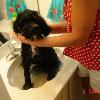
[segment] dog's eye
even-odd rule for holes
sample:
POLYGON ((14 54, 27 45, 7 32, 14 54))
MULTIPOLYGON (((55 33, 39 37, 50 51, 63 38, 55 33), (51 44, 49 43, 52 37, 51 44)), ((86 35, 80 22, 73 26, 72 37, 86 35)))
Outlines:
POLYGON ((39 26, 37 24, 33 23, 29 25, 35 30, 38 30, 39 28, 39 26))
POLYGON ((35 26, 33 30, 36 32, 40 30, 38 26, 36 26, 36 28, 35 26))

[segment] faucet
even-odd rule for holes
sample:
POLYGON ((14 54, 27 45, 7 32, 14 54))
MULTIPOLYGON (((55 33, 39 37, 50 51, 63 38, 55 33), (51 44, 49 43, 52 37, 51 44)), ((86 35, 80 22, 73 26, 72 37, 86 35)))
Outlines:
POLYGON ((14 44, 10 43, 8 45, 9 50, 10 48, 10 52, 6 57, 7 62, 8 61, 12 60, 17 56, 21 54, 20 51, 21 53, 21 48, 16 47, 20 44, 17 42, 16 43, 12 43, 14 44))

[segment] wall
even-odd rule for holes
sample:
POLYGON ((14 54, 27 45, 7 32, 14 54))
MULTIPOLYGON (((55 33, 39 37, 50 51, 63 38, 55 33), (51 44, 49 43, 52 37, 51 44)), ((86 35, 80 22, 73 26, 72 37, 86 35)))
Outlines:
POLYGON ((27 8, 32 10, 34 10, 32 9, 37 10, 37 0, 25 0, 27 8))
MULTIPOLYGON (((48 10, 50 6, 51 0, 39 0, 39 2, 40 12, 43 17, 46 17, 47 13, 48 10)), ((7 19, 6 10, 6 0, 0 0, 0 19, 2 19, 6 17, 7 19)), ((32 10, 35 9, 33 10, 38 10, 37 1, 38 0, 25 0, 27 8, 32 10)))
POLYGON ((0 19, 2 19, 6 17, 7 15, 6 16, 5 4, 5 0, 0 0, 0 19))
MULTIPOLYGON (((47 15, 47 13, 51 3, 51 0, 39 0, 38 1, 39 1, 39 6, 41 15, 44 17, 48 16, 47 15)), ((37 2, 37 0, 30 0, 25 0, 27 7, 28 8, 34 10, 38 10, 37 2)))
POLYGON ((47 15, 47 13, 51 3, 51 0, 39 0, 40 10, 41 15, 44 17, 48 16, 47 15))

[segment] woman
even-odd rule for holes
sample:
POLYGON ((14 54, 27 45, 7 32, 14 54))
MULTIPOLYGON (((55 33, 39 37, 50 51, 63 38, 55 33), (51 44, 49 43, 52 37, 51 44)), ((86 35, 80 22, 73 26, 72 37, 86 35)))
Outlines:
POLYGON ((14 36, 22 42, 35 46, 44 47, 65 47, 64 54, 65 55, 69 56, 79 61, 79 62, 83 65, 79 66, 79 74, 81 75, 83 82, 83 87, 88 97, 88 100, 99 100, 100 98, 100 58, 99 52, 100 54, 100 16, 100 0, 68 0, 67 5, 66 4, 66 0, 65 0, 64 9, 64 15, 66 20, 57 24, 48 25, 51 26, 52 32, 50 33, 57 33, 62 34, 58 36, 48 37, 44 39, 34 41, 26 40, 25 39, 23 36, 20 35, 16 36, 16 35, 14 36), (67 13, 66 10, 66 5, 67 7, 67 13))

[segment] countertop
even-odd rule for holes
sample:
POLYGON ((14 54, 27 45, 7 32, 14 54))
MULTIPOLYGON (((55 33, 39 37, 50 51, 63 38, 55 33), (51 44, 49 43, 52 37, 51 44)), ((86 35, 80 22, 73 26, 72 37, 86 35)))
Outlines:
MULTIPOLYGON (((44 85, 38 88, 34 88, 33 90, 33 88, 28 90, 21 90, 15 87, 12 87, 9 83, 9 79, 8 81, 7 74, 9 69, 11 65, 14 61, 14 60, 7 62, 5 57, 6 57, 6 54, 4 54, 5 56, 2 56, 1 60, 0 58, 0 73, 5 86, 12 100, 23 100, 24 97, 24 100, 54 100, 56 97, 60 92, 65 85, 71 77, 73 73, 74 73, 77 68, 79 63, 75 60, 72 59, 68 57, 63 55, 61 56, 62 62, 63 63, 62 68, 54 79, 45 83, 44 85)), ((5 19, 0 22, 0 32, 4 32, 8 33, 12 32, 12 26, 11 28, 12 24, 11 21, 6 20, 8 19, 5 19)), ((62 53, 63 48, 60 48, 61 52, 59 53, 62 53)), ((6 50, 6 46, 5 47, 4 49, 7 54, 6 50)), ((5 44, 4 45, 7 45, 7 43, 5 44)))
POLYGON ((62 56, 61 58, 62 60, 62 64, 63 62, 62 66, 61 70, 60 70, 55 78, 50 81, 48 81, 42 86, 38 88, 32 88, 28 90, 21 90, 16 87, 11 86, 9 83, 9 82, 8 78, 7 73, 10 67, 10 65, 15 61, 13 60, 9 62, 6 61, 5 59, 6 59, 5 57, 1 59, 3 60, 0 61, 0 72, 2 79, 9 94, 12 100, 23 100, 24 97, 24 100, 29 100, 27 99, 32 100, 54 100, 58 94, 59 94, 62 89, 67 83, 71 77, 73 73, 74 73, 77 68, 78 64, 78 62, 74 61, 75 60, 69 58, 69 57, 62 56))

